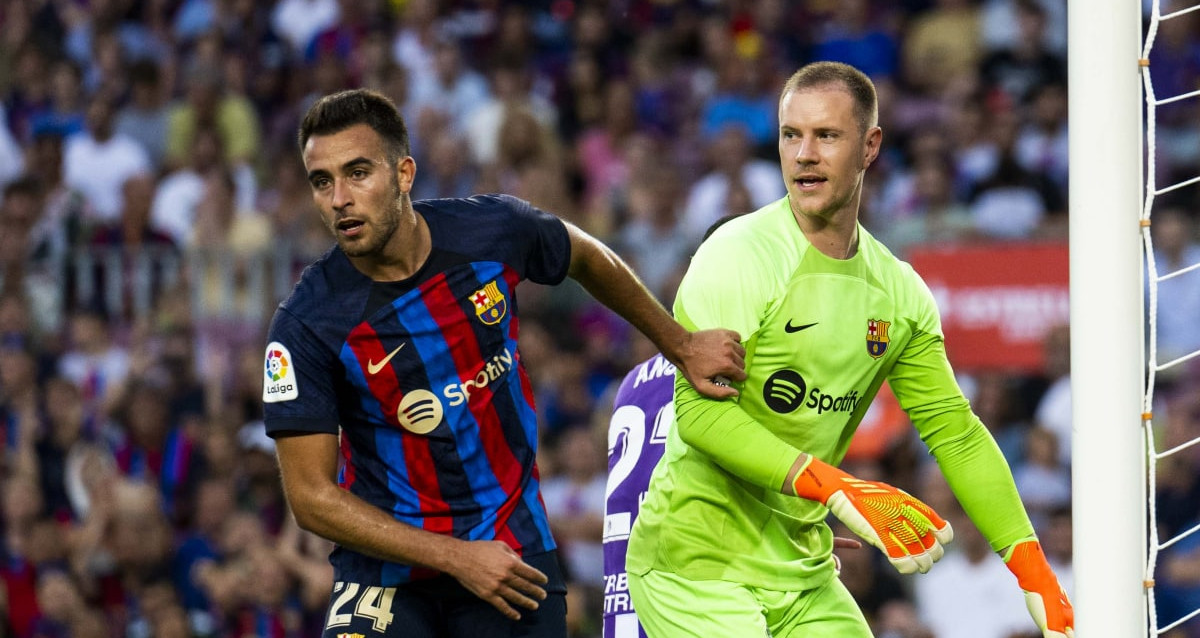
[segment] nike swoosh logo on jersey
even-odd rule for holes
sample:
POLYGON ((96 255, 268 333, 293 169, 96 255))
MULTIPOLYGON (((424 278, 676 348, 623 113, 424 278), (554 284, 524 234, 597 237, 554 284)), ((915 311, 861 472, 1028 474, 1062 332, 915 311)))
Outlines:
POLYGON ((817 322, 796 326, 792 324, 790 318, 784 329, 786 333, 793 333, 798 332, 817 325, 817 322))
POLYGON ((375 375, 403 348, 405 344, 403 343, 392 351, 379 362, 377 363, 368 360, 367 371, 369 375, 375 375))

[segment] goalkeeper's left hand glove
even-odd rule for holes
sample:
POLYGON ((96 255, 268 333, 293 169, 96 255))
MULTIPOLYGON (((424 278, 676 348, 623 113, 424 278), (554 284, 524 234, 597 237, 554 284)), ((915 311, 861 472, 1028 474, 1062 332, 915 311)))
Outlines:
POLYGON ((953 540, 952 527, 926 504, 905 492, 885 483, 859 479, 808 454, 793 480, 793 491, 797 496, 822 503, 853 532, 885 553, 889 561, 900 573, 927 572, 944 554, 943 545, 953 540))
POLYGON ((1074 612, 1067 595, 1047 561, 1040 544, 1035 538, 1019 542, 1010 547, 1004 555, 1006 566, 1016 577, 1019 585, 1024 592, 1027 608, 1045 638, 1074 638, 1074 612))

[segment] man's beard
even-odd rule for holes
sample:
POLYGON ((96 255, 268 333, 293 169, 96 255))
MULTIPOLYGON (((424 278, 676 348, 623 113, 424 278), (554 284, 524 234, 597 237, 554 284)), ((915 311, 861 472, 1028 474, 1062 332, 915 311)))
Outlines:
POLYGON ((372 222, 364 222, 364 230, 369 231, 364 238, 351 240, 344 237, 339 234, 335 234, 338 244, 346 255, 352 257, 364 257, 378 254, 390 240, 400 226, 401 198, 401 193, 397 176, 393 175, 391 185, 391 195, 388 206, 383 217, 378 223, 372 222))

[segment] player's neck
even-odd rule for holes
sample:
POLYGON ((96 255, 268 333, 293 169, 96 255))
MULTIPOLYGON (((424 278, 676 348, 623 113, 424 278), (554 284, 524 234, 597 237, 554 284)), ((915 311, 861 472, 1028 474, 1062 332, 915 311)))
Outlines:
POLYGON ((859 240, 857 217, 852 210, 843 210, 829 218, 799 214, 795 215, 798 225, 810 243, 823 254, 831 258, 843 260, 852 258, 857 252, 859 240))
POLYGON ((430 255, 432 243, 429 227, 422 216, 414 211, 410 206, 406 206, 399 225, 388 242, 378 254, 369 257, 351 258, 357 268, 373 280, 383 282, 403 281, 415 275, 424 265, 430 255))

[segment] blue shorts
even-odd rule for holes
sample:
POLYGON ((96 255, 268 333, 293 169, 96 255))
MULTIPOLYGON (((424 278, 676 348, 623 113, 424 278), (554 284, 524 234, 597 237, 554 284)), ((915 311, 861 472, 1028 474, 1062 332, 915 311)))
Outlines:
POLYGON ((566 638, 566 589, 555 551, 524 557, 527 563, 547 575, 546 597, 537 610, 518 608, 522 619, 514 621, 504 616, 491 604, 477 597, 448 575, 392 587, 369 586, 344 582, 335 583, 322 638, 495 638, 566 638))

